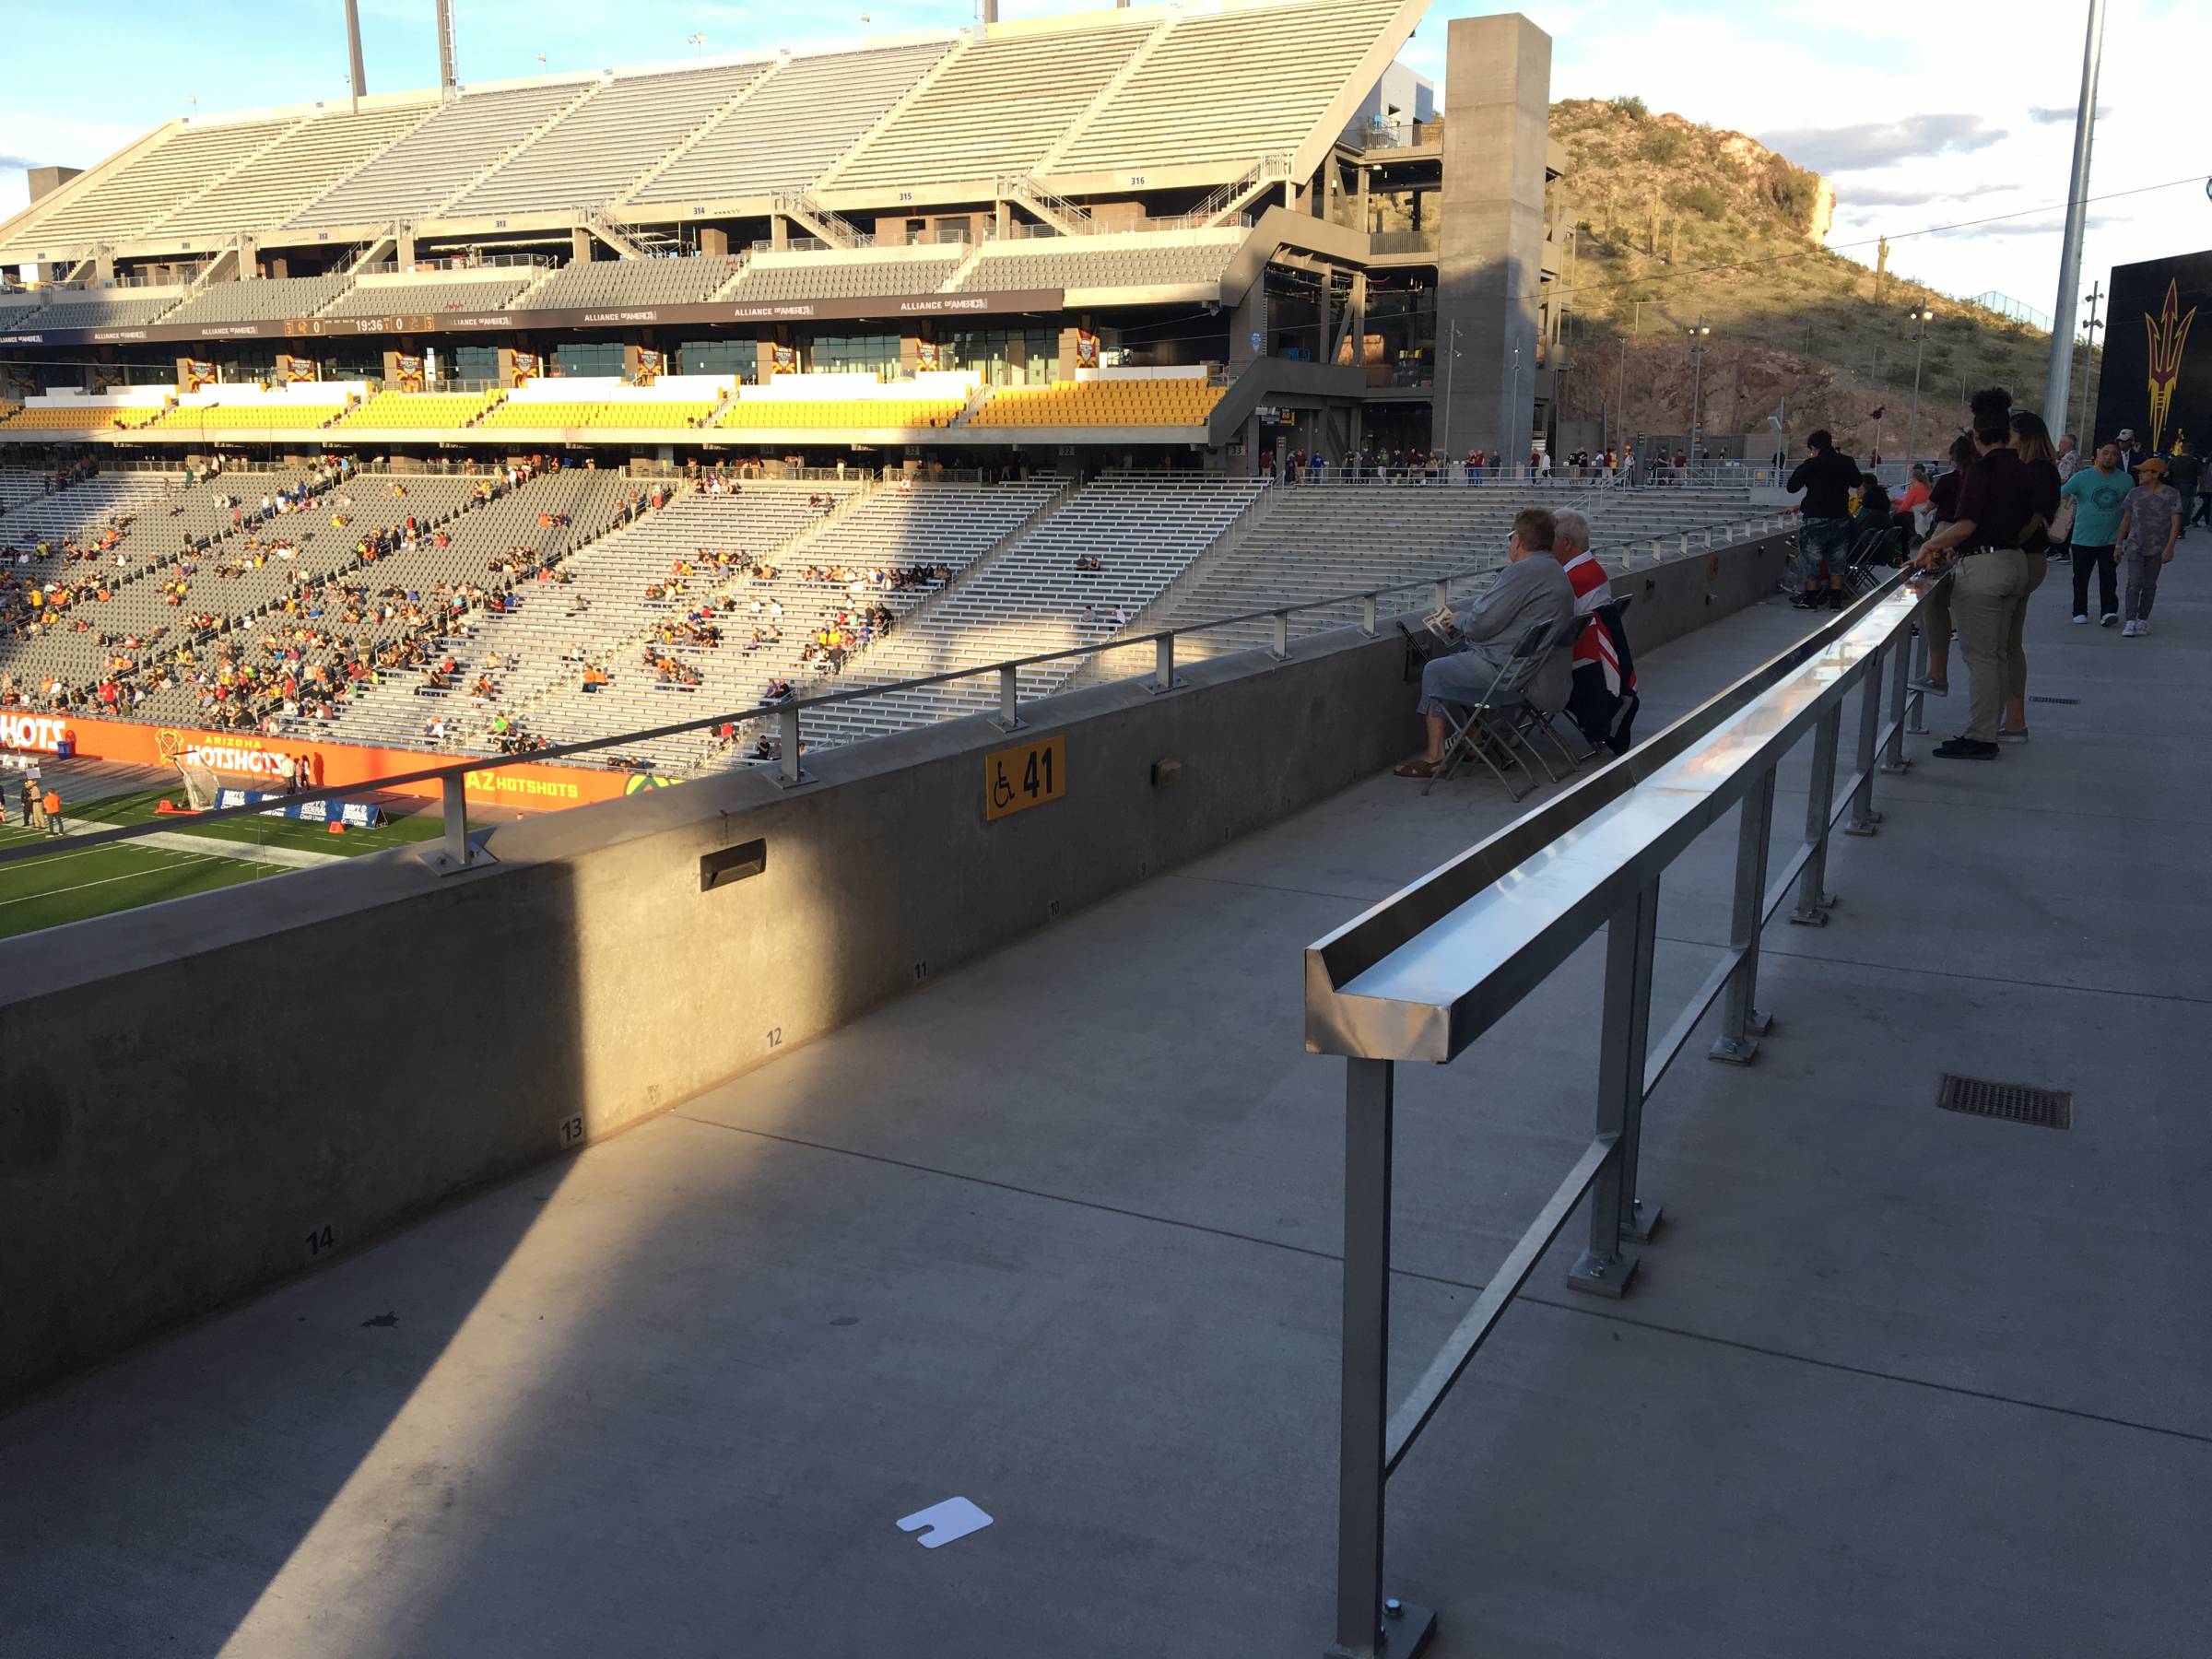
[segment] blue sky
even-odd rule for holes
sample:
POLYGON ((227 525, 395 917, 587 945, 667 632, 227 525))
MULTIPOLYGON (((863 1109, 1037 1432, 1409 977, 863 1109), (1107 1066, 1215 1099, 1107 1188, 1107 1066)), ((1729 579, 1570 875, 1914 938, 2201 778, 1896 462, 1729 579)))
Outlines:
MULTIPOLYGON (((1641 95, 1651 107, 1748 133, 1831 176, 1841 202, 1831 246, 1890 234, 1893 265, 1952 293, 2007 292, 2045 312, 2053 306, 2060 239, 2052 205, 2064 199, 2086 0, 2014 0, 1998 9, 1967 0, 1920 0, 1867 17, 1759 0, 1531 0, 1525 11, 1554 37, 1554 97, 1641 95), (1995 214, 2001 222, 1932 236, 1907 233, 1995 214)), ((0 215, 26 201, 22 166, 55 161, 87 165, 171 114, 242 109, 345 95, 346 54, 340 0, 185 0, 171 5, 76 0, 74 5, 11 7, 9 96, 0 103, 0 215)), ((831 6, 705 4, 678 0, 454 0, 462 78, 473 80, 688 58, 700 33, 710 54, 746 53, 780 45, 822 45, 972 22, 974 5, 834 0, 831 6)), ((2212 205, 2202 187, 2212 152, 2183 77, 2166 93, 2141 68, 2212 54, 2212 8, 2196 0, 2122 0, 2112 6, 2092 194, 2197 175, 2196 182, 2094 206, 2084 281, 2118 263, 2212 245, 2212 205)), ((370 82, 375 91, 434 85, 433 0, 360 0, 370 82)), ((1445 0, 1430 11, 1405 58, 1441 85, 1446 19, 1496 7, 1445 0)), ((1069 6, 1003 0, 1008 18, 1071 10, 1069 6)))

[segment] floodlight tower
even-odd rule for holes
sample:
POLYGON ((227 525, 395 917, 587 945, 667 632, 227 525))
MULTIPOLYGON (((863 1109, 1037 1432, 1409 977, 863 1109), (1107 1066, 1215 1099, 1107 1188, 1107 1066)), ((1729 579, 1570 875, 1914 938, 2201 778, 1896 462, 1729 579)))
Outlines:
POLYGON ((359 100, 367 95, 364 58, 358 6, 358 0, 345 0, 345 13, 348 41, 352 107, 357 114, 359 100))
POLYGON ((443 96, 452 97, 457 86, 455 34, 451 0, 437 0, 435 8, 441 70, 441 91, 443 96))

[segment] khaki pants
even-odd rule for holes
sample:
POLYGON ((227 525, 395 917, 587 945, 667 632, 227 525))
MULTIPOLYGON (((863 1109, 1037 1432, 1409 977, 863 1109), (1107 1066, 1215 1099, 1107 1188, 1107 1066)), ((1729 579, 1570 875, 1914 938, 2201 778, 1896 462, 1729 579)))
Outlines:
POLYGON ((2027 663, 2023 644, 2024 622, 2028 598, 2042 584, 2048 571, 2047 553, 2024 553, 2026 585, 2010 620, 2007 641, 2006 702, 2024 704, 2027 682, 2027 663))
POLYGON ((2009 669, 2009 641, 2015 615, 2024 602, 2028 581, 2026 555, 2015 547, 1989 551, 1960 558, 1952 584, 1952 618, 1971 683, 1971 721, 1965 735, 1978 742, 1995 742, 2009 669))

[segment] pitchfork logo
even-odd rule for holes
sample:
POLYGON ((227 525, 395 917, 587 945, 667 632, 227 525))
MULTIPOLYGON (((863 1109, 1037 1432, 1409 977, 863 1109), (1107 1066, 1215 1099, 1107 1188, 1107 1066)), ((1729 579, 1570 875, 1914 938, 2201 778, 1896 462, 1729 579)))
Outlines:
POLYGON ((2148 371, 2150 442, 2154 453, 2162 448, 2162 427, 2169 415, 2185 344, 2197 308, 2193 307, 2185 315, 2178 315, 2178 279, 2171 281, 2160 312, 2155 321, 2147 312, 2144 314, 2148 344, 2148 371))

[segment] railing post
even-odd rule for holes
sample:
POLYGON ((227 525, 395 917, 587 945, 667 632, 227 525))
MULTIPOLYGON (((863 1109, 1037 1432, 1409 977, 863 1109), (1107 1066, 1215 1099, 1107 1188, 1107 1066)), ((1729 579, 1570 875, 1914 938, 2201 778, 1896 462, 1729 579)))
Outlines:
POLYGON ((1018 717, 1018 685, 1017 669, 1012 665, 1002 665, 999 670, 999 696, 1000 709, 996 723, 1002 730, 1009 732, 1021 729, 1024 724, 1018 717))
POLYGON ((1449 603, 1449 582, 1444 580, 1440 580, 1434 585, 1432 610, 1445 608, 1449 603))
POLYGON ((1277 661, 1287 660, 1288 653, 1288 624, 1289 613, 1286 610, 1277 610, 1273 617, 1273 642, 1270 654, 1277 661))
POLYGON ((497 863, 492 854, 482 848, 472 848, 467 839, 465 788, 465 772, 452 772, 441 779, 442 832, 439 840, 418 854, 425 865, 441 877, 497 863))
POLYGON ((1908 681, 1911 654, 1911 640, 1900 639, 1893 641, 1889 652, 1890 703, 1889 722, 1880 769, 1887 773, 1900 774, 1909 771, 1912 761, 1905 757, 1903 747, 1909 693, 1908 681))
MULTIPOLYGON (((1658 893, 1655 877, 1613 915, 1607 926, 1595 1133, 1614 1137, 1613 1150, 1594 1178, 1589 1195, 1590 1241, 1567 1276, 1570 1288, 1617 1299, 1624 1293, 1638 1266, 1638 1253, 1622 1246, 1634 1194, 1635 1168, 1646 1071, 1658 893)), ((1658 1214, 1655 1204, 1640 1230, 1647 1238, 1658 1214)))
POLYGON ((1361 628, 1364 634, 1373 638, 1378 630, 1377 606, 1377 594, 1369 594, 1362 596, 1362 614, 1361 628))
POLYGON ((777 780, 783 787, 792 787, 808 780, 803 769, 801 752, 800 712, 796 707, 787 707, 780 712, 781 752, 777 780))
MULTIPOLYGON (((1327 1659, 1385 1659, 1383 1580, 1384 1547, 1394 1066, 1391 1061, 1354 1058, 1347 1060, 1338 1544, 1335 1632, 1327 1659)), ((1417 1653, 1433 1629, 1433 1613, 1401 1607, 1387 1645, 1388 1659, 1417 1653)))
POLYGON ((1175 688, 1178 684, 1174 665, 1174 634, 1171 631, 1160 635, 1156 641, 1156 665, 1153 679, 1147 683, 1147 688, 1155 693, 1163 693, 1175 688))
POLYGON ((1862 837, 1876 835, 1883 815, 1871 806, 1881 715, 1882 682, 1877 663, 1866 665, 1862 692, 1857 756, 1857 778, 1853 791, 1851 817, 1844 828, 1845 834, 1862 837))
POLYGON ((1824 711, 1816 726, 1811 776, 1809 780, 1806 827, 1807 856, 1800 877, 1796 906, 1790 915, 1791 923, 1801 925, 1824 925, 1828 919, 1827 912, 1838 900, 1825 888, 1825 871, 1840 735, 1841 707, 1840 701, 1824 711))
POLYGON ((1721 1031, 1710 1050, 1711 1059, 1747 1065, 1756 1056, 1759 1041, 1770 1025, 1769 1017, 1755 1008, 1760 942, 1763 926, 1776 772, 1771 765, 1741 802, 1735 883, 1732 914, 1730 947, 1736 959, 1725 988, 1721 1031))
MULTIPOLYGON (((1924 600, 1915 614, 1912 680, 1925 680, 1930 662, 1930 642, 1925 620, 1928 607, 1924 600)), ((1924 721, 1925 694, 1916 690, 1909 690, 1906 705, 1906 724, 1904 729, 1909 735, 1924 735, 1927 729, 1924 721)))

